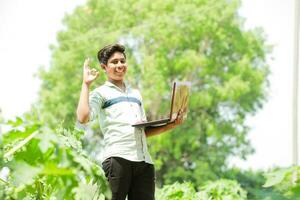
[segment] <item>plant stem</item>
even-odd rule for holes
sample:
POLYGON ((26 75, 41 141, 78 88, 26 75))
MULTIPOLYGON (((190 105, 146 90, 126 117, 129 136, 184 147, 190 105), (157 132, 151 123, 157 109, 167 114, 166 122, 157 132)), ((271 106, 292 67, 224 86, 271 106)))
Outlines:
POLYGON ((0 177, 0 181, 1 181, 6 184, 10 184, 9 183, 1 178, 0 177))
POLYGON ((18 150, 28 143, 34 136, 38 134, 38 131, 36 131, 34 132, 26 138, 13 148, 11 150, 4 154, 4 158, 7 158, 13 154, 18 150))

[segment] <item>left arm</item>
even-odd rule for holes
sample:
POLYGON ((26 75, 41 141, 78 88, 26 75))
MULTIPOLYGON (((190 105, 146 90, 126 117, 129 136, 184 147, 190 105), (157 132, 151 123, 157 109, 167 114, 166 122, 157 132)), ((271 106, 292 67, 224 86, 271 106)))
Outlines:
POLYGON ((146 137, 148 137, 161 134, 162 133, 172 129, 183 123, 183 116, 180 111, 175 121, 173 123, 167 124, 163 126, 155 127, 146 127, 145 130, 146 137))
POLYGON ((155 127, 146 127, 145 130, 146 137, 148 137, 161 134, 162 133, 172 129, 176 127, 176 125, 174 125, 174 122, 163 126, 155 127))

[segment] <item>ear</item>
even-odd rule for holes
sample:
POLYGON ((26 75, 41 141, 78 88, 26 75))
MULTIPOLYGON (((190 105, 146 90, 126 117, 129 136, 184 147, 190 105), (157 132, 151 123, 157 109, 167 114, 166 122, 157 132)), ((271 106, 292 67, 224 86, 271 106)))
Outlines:
POLYGON ((100 66, 105 72, 106 70, 107 65, 106 67, 106 65, 101 63, 100 66))

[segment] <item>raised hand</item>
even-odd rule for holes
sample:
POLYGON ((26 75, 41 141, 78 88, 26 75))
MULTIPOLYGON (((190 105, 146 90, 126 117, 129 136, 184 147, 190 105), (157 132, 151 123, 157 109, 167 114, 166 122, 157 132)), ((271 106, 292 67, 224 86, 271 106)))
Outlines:
POLYGON ((88 58, 84 61, 83 70, 83 82, 88 85, 89 85, 99 76, 99 72, 94 68, 90 69, 90 59, 88 58))

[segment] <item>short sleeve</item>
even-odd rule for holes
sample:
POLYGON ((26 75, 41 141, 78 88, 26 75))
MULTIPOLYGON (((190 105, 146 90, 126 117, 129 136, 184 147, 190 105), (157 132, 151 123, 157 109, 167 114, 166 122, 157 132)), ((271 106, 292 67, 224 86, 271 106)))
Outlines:
POLYGON ((141 104, 141 117, 142 121, 147 121, 147 118, 145 113, 143 101, 142 96, 140 93, 139 91, 139 93, 141 104))
POLYGON ((147 116, 146 118, 144 107, 142 102, 141 106, 142 114, 142 121, 147 121, 147 116))
POLYGON ((95 90, 91 92, 89 96, 89 106, 90 110, 89 115, 89 121, 91 121, 95 120, 100 112, 101 107, 103 103, 103 98, 100 93, 96 90, 95 90))

